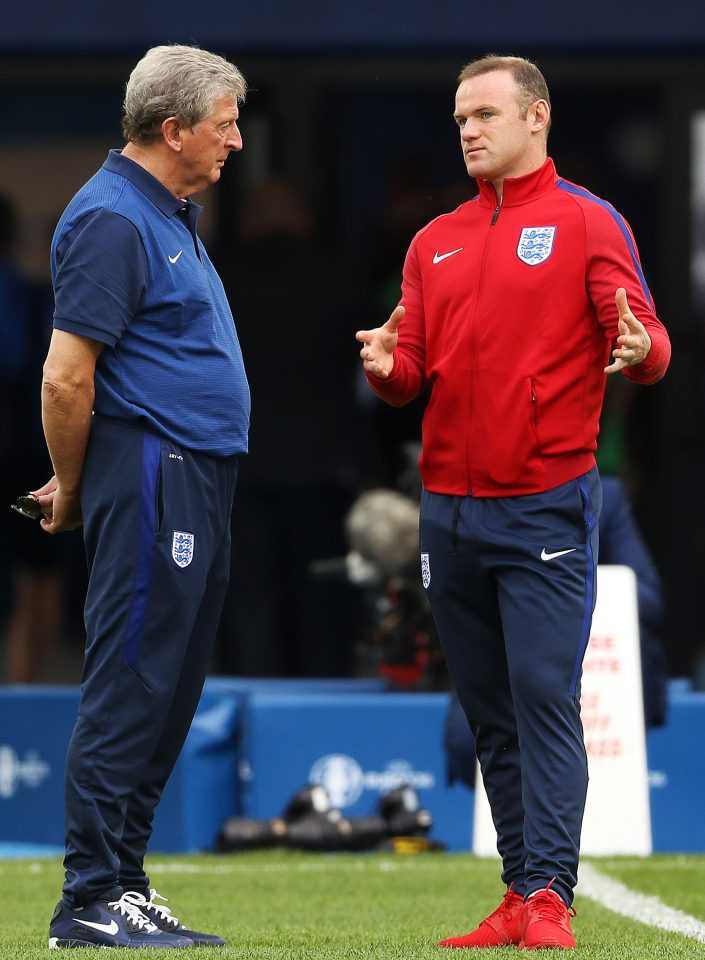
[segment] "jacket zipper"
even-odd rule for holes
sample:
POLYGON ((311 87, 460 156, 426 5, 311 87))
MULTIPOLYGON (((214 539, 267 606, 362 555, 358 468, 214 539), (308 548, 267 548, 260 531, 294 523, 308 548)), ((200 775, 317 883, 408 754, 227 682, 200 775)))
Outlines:
POLYGON ((502 203, 502 197, 499 197, 498 200, 497 205, 494 211, 491 221, 491 225, 495 224, 498 218, 501 209, 502 203))

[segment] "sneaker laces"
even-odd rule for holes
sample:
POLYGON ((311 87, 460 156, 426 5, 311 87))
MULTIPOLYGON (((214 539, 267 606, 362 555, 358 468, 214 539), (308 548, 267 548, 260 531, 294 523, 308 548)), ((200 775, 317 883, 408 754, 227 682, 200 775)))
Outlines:
POLYGON ((513 892, 513 882, 505 893, 501 904, 482 922, 486 923, 494 918, 501 919, 508 922, 512 919, 515 911, 514 900, 518 895, 513 892))
POLYGON ((144 915, 139 908, 137 900, 131 898, 139 895, 124 893, 119 900, 108 903, 108 908, 128 918, 128 926, 150 933, 158 931, 157 926, 144 915))
POLYGON ((532 919, 549 921, 559 923, 564 922, 566 913, 573 918, 577 915, 575 909, 567 906, 558 894, 547 888, 531 896, 527 901, 532 913, 532 919))
POLYGON ((180 920, 172 914, 171 908, 155 903, 156 898, 165 902, 169 900, 160 894, 152 887, 149 892, 151 897, 147 903, 148 908, 156 913, 167 922, 174 925, 175 929, 181 926, 180 920))

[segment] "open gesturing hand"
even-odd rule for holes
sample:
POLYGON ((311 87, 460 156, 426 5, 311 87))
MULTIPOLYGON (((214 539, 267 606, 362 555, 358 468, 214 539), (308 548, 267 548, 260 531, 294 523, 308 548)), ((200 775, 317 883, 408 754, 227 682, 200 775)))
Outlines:
POLYGON ((356 339, 364 345, 360 353, 365 371, 383 379, 388 377, 394 366, 394 353, 398 340, 398 329, 405 312, 405 308, 399 304, 394 310, 387 321, 383 326, 369 330, 364 330, 356 332, 356 339))
POLYGON ((643 361, 651 347, 651 340, 644 326, 634 315, 629 307, 625 288, 619 288, 616 292, 615 299, 619 315, 618 327, 619 331, 616 348, 612 352, 615 361, 607 366, 604 372, 608 374, 612 374, 627 367, 635 365, 643 361))

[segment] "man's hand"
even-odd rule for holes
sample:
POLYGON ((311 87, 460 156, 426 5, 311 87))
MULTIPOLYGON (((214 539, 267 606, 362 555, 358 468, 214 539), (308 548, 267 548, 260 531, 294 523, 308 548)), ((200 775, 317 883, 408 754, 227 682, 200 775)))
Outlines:
POLYGON ((29 492, 32 496, 36 497, 41 505, 44 516, 40 523, 45 532, 52 534, 73 529, 82 525, 82 517, 79 497, 66 497, 60 489, 56 476, 52 477, 44 486, 29 492))
POLYGON ((405 308, 399 304, 394 310, 387 321, 383 326, 370 330, 357 331, 356 339, 364 344, 360 352, 365 371, 383 379, 387 378, 393 369, 394 361, 394 353, 398 340, 398 329, 405 312, 405 308))
POLYGON ((42 530, 51 534, 73 529, 82 524, 80 497, 81 479, 86 447, 90 430, 95 389, 94 380, 96 362, 104 346, 101 342, 54 328, 44 369, 42 388, 42 419, 48 448, 55 475, 45 486, 35 493, 42 504, 46 520, 41 521, 42 530))
POLYGON ((612 352, 614 362, 606 367, 604 371, 608 375, 643 361, 651 348, 651 340, 643 324, 634 316, 629 307, 625 288, 618 288, 615 299, 619 315, 617 346, 612 352))

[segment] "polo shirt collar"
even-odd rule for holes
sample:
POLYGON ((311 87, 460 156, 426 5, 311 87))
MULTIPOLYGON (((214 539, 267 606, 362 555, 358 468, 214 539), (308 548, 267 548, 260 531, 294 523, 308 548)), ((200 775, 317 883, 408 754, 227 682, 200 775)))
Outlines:
POLYGON ((166 217, 171 217, 180 212, 188 212, 188 221, 197 220, 202 208, 187 198, 183 200, 176 197, 156 178, 143 167, 122 154, 119 149, 111 149, 106 160, 103 165, 103 169, 126 178, 158 208, 166 217))

